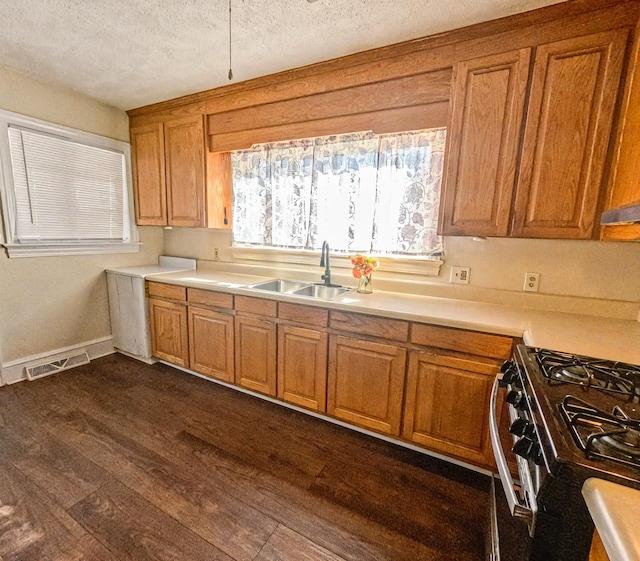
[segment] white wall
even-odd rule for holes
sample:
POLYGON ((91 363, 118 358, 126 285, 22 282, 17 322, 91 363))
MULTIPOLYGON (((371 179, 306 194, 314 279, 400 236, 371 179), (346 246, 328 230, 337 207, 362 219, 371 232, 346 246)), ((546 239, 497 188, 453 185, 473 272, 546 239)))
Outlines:
MULTIPOLYGON (((0 358, 2 366, 20 361, 34 355, 51 353, 60 349, 111 336, 105 270, 109 268, 155 263, 163 248, 163 232, 161 228, 139 228, 139 236, 143 244, 139 253, 123 254, 9 259, 3 251, 0 255, 0 358)), ((48 86, 0 65, 0 108, 124 141, 129 140, 128 117, 125 113, 74 93, 48 86)))

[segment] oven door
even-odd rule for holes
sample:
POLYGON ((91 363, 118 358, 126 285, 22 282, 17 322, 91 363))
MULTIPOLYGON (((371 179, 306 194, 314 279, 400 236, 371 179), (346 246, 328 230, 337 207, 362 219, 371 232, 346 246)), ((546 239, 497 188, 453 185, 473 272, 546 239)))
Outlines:
MULTIPOLYGON (((488 559, 507 561, 528 559, 536 524, 537 504, 536 497, 538 474, 528 461, 504 449, 503 442, 516 442, 511 434, 501 437, 497 406, 500 380, 502 375, 498 374, 493 386, 490 404, 490 435, 500 481, 492 480, 491 515, 491 549, 488 559), (516 458, 518 469, 519 481, 515 480, 510 471, 507 459, 507 453, 516 458)), ((527 414, 509 405, 509 413, 511 423, 517 418, 527 414)))

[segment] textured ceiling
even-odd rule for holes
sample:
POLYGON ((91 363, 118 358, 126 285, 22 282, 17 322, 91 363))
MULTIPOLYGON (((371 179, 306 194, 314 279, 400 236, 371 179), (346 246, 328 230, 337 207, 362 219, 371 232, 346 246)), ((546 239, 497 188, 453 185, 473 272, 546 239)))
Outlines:
MULTIPOLYGON (((0 6, 0 63, 42 81, 71 89, 121 109, 128 109, 228 84, 229 55, 228 38, 228 0, 2 0, 0 6)), ((456 28, 556 3, 561 0, 318 0, 312 3, 305 0, 232 0, 232 53, 234 82, 241 81, 365 50, 456 28)))

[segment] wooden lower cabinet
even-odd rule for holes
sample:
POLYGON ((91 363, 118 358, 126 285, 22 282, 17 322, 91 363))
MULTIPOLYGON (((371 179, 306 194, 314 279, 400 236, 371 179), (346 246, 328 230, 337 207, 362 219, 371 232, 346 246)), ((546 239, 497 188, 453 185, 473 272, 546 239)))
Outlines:
POLYGON ((280 325, 278 329, 278 358, 277 381, 277 396, 287 402, 320 412, 326 412, 327 366, 328 334, 311 329, 287 325, 280 325))
POLYGON ((189 356, 187 310, 186 305, 149 297, 149 305, 152 346, 152 354, 156 357, 185 368, 189 368, 189 356))
POLYGON ((198 373, 231 383, 235 381, 234 370, 234 323, 233 316, 208 309, 189 306, 188 313, 190 364, 190 368, 198 373))
POLYGON ((607 553, 599 533, 595 529, 590 552, 589 561, 611 561, 607 553))
POLYGON ((261 318, 248 316, 235 316, 235 383, 248 389, 276 397, 277 372, 276 367, 276 352, 277 346, 276 323, 261 318))
POLYGON ((397 346, 339 336, 330 336, 329 348, 327 413, 339 419, 386 434, 399 436, 401 423, 406 357, 406 350, 397 346))
POLYGON ((411 352, 409 358, 404 421, 402 433, 403 437, 429 449, 466 460, 479 465, 489 467, 494 465, 488 427, 490 393, 498 368, 496 363, 421 352, 411 352))
POLYGON ((347 423, 408 441, 427 449, 490 469, 494 467, 488 427, 490 393, 500 362, 510 355, 513 339, 504 336, 335 311, 266 299, 221 293, 154 282, 148 282, 153 355, 164 360, 207 376, 243 387, 319 413, 324 413, 347 423))

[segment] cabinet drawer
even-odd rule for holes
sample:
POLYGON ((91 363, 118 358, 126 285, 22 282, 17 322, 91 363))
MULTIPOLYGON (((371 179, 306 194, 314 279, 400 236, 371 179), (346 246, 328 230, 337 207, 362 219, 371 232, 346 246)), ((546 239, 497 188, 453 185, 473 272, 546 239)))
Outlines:
POLYGON ((358 334, 375 336, 394 341, 404 342, 408 341, 409 323, 405 321, 372 316, 361 314, 347 313, 332 310, 330 313, 330 327, 336 329, 358 334))
POLYGON ((494 358, 505 359, 510 358, 513 341, 510 337, 443 327, 422 324, 412 323, 411 332, 411 343, 494 358))
POLYGON ((261 315, 269 317, 277 317, 277 302, 275 301, 251 297, 241 296, 236 296, 235 301, 235 308, 237 312, 257 315, 261 315))
POLYGON ((189 304, 199 304, 218 308, 233 309, 233 295, 231 294, 217 292, 192 288, 187 288, 187 297, 189 304))
POLYGON ((290 321, 308 324, 318 327, 326 327, 328 324, 328 310, 295 304, 283 303, 279 304, 278 316, 282 319, 290 321))
POLYGON ((149 296, 184 301, 186 300, 186 287, 155 282, 148 282, 148 288, 149 296))

